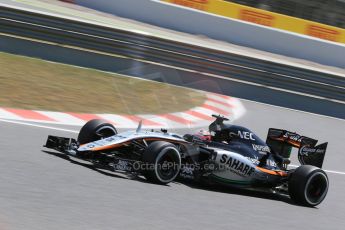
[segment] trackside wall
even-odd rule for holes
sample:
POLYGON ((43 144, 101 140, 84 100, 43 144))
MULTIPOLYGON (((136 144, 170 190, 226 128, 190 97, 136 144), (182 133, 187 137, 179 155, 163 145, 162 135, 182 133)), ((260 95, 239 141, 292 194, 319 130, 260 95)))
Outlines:
POLYGON ((238 20, 216 15, 185 7, 160 1, 150 0, 118 0, 114 1, 104 0, 76 0, 75 3, 84 6, 123 17, 132 19, 175 30, 193 34, 202 34, 215 39, 227 41, 236 44, 292 57, 304 59, 323 64, 345 68, 345 45, 320 39, 276 29, 238 20))

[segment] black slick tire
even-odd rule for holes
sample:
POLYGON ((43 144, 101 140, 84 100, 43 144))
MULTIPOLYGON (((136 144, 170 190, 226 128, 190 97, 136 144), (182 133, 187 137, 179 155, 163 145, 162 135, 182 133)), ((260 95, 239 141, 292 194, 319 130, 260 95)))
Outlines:
POLYGON ((329 186, 329 181, 327 176, 325 172, 321 169, 314 166, 308 165, 302 165, 295 170, 292 174, 289 179, 288 186, 290 196, 293 201, 300 205, 312 207, 319 205, 323 201, 326 196, 329 186))
POLYGON ((116 129, 113 125, 109 123, 104 120, 98 119, 94 119, 89 121, 81 128, 81 129, 78 136, 78 141, 80 145, 84 144, 99 140, 103 138, 109 137, 114 135, 118 133, 116 129))
POLYGON ((176 178, 179 173, 181 166, 181 158, 180 154, 175 145, 164 141, 155 141, 150 144, 147 148, 143 154, 143 167, 142 172, 146 179, 152 183, 161 184, 167 184, 171 182, 176 178))

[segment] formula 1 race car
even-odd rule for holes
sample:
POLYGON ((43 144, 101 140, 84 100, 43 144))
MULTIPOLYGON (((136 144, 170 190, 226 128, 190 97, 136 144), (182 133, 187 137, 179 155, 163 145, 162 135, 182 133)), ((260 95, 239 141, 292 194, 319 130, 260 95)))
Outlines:
POLYGON ((317 141, 285 130, 275 129, 269 129, 266 143, 248 129, 243 127, 224 123, 227 119, 221 116, 212 115, 217 119, 209 127, 209 131, 195 134, 187 134, 182 137, 177 134, 169 133, 165 130, 158 131, 142 131, 140 122, 137 130, 118 133, 113 125, 102 120, 92 120, 86 123, 81 129, 77 139, 52 136, 48 136, 45 146, 71 156, 92 162, 97 167, 139 175, 143 175, 150 182, 161 184, 168 184, 178 177, 185 180, 211 184, 215 183, 235 187, 265 191, 288 195, 298 204, 308 206, 316 206, 323 201, 328 191, 329 183, 327 175, 321 168, 328 143, 316 145, 317 141), (287 169, 292 147, 298 147, 298 159, 302 165, 295 169, 287 169))

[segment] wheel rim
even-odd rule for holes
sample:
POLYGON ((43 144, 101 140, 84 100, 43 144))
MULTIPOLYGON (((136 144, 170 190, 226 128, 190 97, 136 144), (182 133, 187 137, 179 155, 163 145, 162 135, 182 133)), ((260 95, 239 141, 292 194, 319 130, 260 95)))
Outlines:
POLYGON ((306 199, 309 204, 313 205, 317 205, 322 202, 326 195, 328 190, 328 180, 327 176, 323 173, 322 172, 318 172, 314 174, 307 181, 304 194, 306 199))
POLYGON ((113 127, 109 126, 104 126, 96 130, 96 134, 100 137, 103 138, 112 136, 116 134, 117 132, 113 127))
POLYGON ((167 147, 161 151, 156 160, 155 167, 155 172, 160 181, 165 183, 174 180, 178 174, 181 164, 181 160, 179 154, 179 153, 175 148, 171 147, 167 147))

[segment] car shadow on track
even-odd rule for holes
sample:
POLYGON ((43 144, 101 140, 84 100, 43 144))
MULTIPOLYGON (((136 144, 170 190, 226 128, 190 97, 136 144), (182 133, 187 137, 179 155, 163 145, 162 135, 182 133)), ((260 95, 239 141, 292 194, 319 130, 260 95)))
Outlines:
MULTIPOLYGON (((206 185, 195 182, 184 181, 179 179, 171 183, 177 184, 181 184, 189 187, 193 189, 198 189, 206 191, 216 192, 229 194, 243 196, 254 197, 258 198, 263 199, 273 200, 287 203, 295 206, 299 206, 304 207, 295 203, 287 196, 282 195, 278 194, 259 191, 254 191, 237 188, 222 185, 214 184, 210 185, 206 185)), ((144 183, 153 184, 140 177, 135 175, 128 175, 123 173, 119 173, 110 171, 103 171, 108 169, 103 169, 92 164, 88 162, 83 162, 78 160, 74 160, 73 158, 61 153, 51 151, 41 150, 45 153, 69 161, 70 163, 85 167, 92 170, 102 174, 108 176, 121 179, 134 180, 144 183)), ((170 186, 168 185, 159 185, 162 186, 170 186)), ((317 208, 318 207, 312 207, 317 208)))
POLYGON ((215 184, 211 185, 206 185, 202 184, 194 183, 193 182, 189 183, 182 181, 179 180, 174 183, 178 183, 183 184, 193 189, 198 189, 208 191, 238 195, 248 196, 266 199, 281 201, 289 203, 292 203, 288 197, 285 197, 280 195, 258 191, 252 191, 239 188, 215 184))
POLYGON ((313 208, 317 209, 317 207, 308 207, 294 203, 287 195, 277 194, 279 193, 273 193, 261 191, 251 190, 247 190, 243 188, 234 187, 226 186, 219 184, 206 185, 195 182, 188 182, 181 180, 177 180, 172 183, 181 184, 182 184, 189 187, 193 189, 198 189, 206 191, 216 192, 221 193, 225 193, 230 195, 234 195, 252 197, 263 199, 272 200, 287 203, 291 205, 298 206, 306 208, 313 208))
POLYGON ((96 166, 91 163, 87 162, 83 162, 82 160, 75 160, 71 157, 67 155, 57 152, 42 150, 44 153, 69 161, 70 163, 85 167, 92 170, 97 172, 106 176, 122 179, 127 179, 132 180, 134 179, 141 182, 145 183, 149 183, 144 179, 137 176, 133 176, 121 173, 118 173, 110 171, 107 169, 99 167, 96 166))

